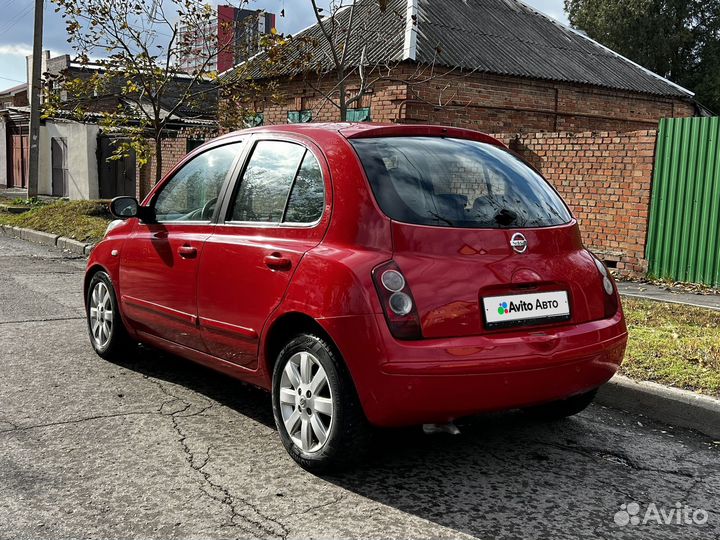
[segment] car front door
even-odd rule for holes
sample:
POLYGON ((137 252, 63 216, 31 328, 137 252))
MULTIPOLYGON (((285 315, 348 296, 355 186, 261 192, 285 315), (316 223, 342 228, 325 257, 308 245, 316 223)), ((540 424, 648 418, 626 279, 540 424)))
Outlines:
POLYGON ((178 169, 172 176, 154 195, 150 204, 154 210, 155 220, 149 223, 139 222, 123 247, 120 256, 120 283, 123 312, 132 322, 138 332, 201 351, 205 350, 197 325, 197 278, 198 266, 204 243, 212 233, 218 199, 235 163, 240 158, 242 143, 235 142, 212 147, 195 156, 178 169))
POLYGON ((329 221, 329 174, 323 157, 317 148, 298 141, 272 139, 266 137, 255 140, 241 176, 228 198, 220 221, 205 245, 198 278, 199 325, 208 351, 216 357, 256 370, 259 338, 267 318, 279 304, 303 255, 320 242, 329 221))

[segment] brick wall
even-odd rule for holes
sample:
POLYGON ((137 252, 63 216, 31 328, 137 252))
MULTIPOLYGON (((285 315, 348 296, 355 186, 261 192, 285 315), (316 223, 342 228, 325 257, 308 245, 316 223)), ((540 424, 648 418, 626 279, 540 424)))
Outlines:
MULTIPOLYGON (((169 172, 187 153, 187 137, 178 137, 176 138, 170 138, 162 140, 162 153, 161 176, 163 176, 169 172)), ((150 168, 151 176, 155 178, 157 164, 155 159, 150 162, 150 168)))
MULTIPOLYGON (((277 103, 265 103, 264 110, 262 106, 265 125, 286 124, 288 112, 293 111, 308 110, 312 111, 312 122, 334 122, 339 120, 339 110, 323 96, 331 94, 335 82, 328 76, 311 87, 302 80, 292 80, 284 82, 281 86, 280 91, 281 96, 277 103)), ((398 122, 402 102, 408 98, 407 85, 401 82, 389 81, 380 81, 372 86, 372 92, 363 97, 360 103, 352 106, 359 108, 371 107, 372 122, 398 122)), ((348 81, 348 91, 351 93, 359 87, 358 80, 351 77, 348 81)))
MULTIPOLYGON (((187 137, 177 137, 175 138, 166 138, 161 142, 162 148, 162 155, 161 176, 163 176, 172 169, 173 166, 179 162, 186 153, 187 141, 187 137)), ((137 185, 137 196, 140 200, 146 195, 155 184, 157 165, 157 161, 151 158, 148 164, 142 167, 136 167, 137 185)))
MULTIPOLYGON (((571 208, 579 222, 585 244, 623 275, 644 275, 648 268, 644 256, 655 149, 656 130, 641 130, 632 132, 607 131, 603 132, 507 133, 495 135, 536 167, 555 187, 571 208)), ((163 174, 167 173, 186 153, 187 137, 178 137, 163 140, 163 174)), ((148 166, 138 169, 138 197, 142 198, 154 184, 155 164, 153 159, 148 166)), ((381 100, 394 101, 389 96, 382 96, 381 100)))
POLYGON ((498 135, 500 139, 538 168, 555 187, 571 208, 580 225, 585 245, 624 275, 644 275, 647 270, 647 262, 644 257, 654 160, 656 133, 653 129, 631 132, 537 133, 532 134, 498 135))
POLYGON ((456 71, 434 76, 432 80, 418 84, 410 83, 407 110, 403 117, 405 122, 443 124, 471 128, 489 132, 590 131, 630 131, 656 128, 659 118, 693 116, 695 112, 694 104, 685 100, 615 91, 583 85, 551 82, 485 74, 463 74, 456 71))
MULTIPOLYGON (((695 114, 694 105, 688 100, 609 90, 585 85, 561 83, 487 74, 452 71, 431 73, 428 68, 421 69, 411 64, 402 64, 393 68, 390 82, 386 73, 372 87, 373 92, 364 98, 361 107, 371 106, 372 120, 376 122, 431 123, 473 128, 488 132, 629 131, 656 128, 659 118, 691 116, 695 114)), ((265 124, 285 124, 288 111, 312 110, 314 121, 337 121, 340 113, 322 97, 331 91, 335 81, 331 73, 314 83, 315 89, 298 78, 279 82, 280 103, 267 102, 263 111, 265 124)), ((350 92, 359 85, 357 78, 350 77, 347 84, 350 92)))
MULTIPOLYGON (((208 140, 217 136, 216 130, 202 130, 189 129, 180 131, 178 136, 165 138, 161 142, 162 154, 161 177, 165 176, 187 153, 188 143, 188 139, 208 140)), ((157 161, 152 157, 145 166, 140 167, 136 167, 136 197, 141 201, 155 184, 157 161)), ((148 143, 154 146, 154 142, 149 139, 148 143)))

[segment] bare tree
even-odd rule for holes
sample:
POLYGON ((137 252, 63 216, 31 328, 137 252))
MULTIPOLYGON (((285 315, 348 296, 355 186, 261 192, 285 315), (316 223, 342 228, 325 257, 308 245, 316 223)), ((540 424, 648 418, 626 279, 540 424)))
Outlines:
POLYGON ((398 83, 406 86, 411 97, 404 101, 420 103, 437 108, 464 108, 470 104, 457 102, 457 93, 449 82, 439 89, 437 102, 429 102, 421 97, 423 87, 435 80, 453 74, 464 77, 476 72, 454 68, 448 68, 438 72, 435 64, 442 53, 441 43, 436 46, 431 62, 408 64, 401 70, 402 59, 388 60, 377 60, 377 51, 387 47, 396 36, 388 34, 388 29, 409 24, 416 25, 417 21, 414 15, 408 20, 408 13, 394 11, 388 4, 388 0, 332 0, 328 12, 314 0, 309 0, 314 11, 319 39, 296 38, 295 47, 307 49, 301 62, 305 83, 323 98, 318 110, 328 106, 337 108, 341 122, 347 120, 349 109, 358 107, 365 96, 372 92, 378 82, 398 83), (379 9, 388 24, 377 24, 377 17, 368 17, 369 9, 379 9), (328 86, 328 80, 332 80, 333 84, 328 86))
MULTIPOLYGON (((307 77, 307 82, 324 97, 325 101, 338 109, 341 122, 347 120, 347 111, 350 107, 359 103, 379 77, 369 76, 384 69, 389 74, 390 66, 375 66, 369 68, 366 57, 366 46, 361 48, 359 61, 350 62, 351 41, 357 33, 367 40, 378 33, 374 30, 368 29, 358 15, 358 0, 333 0, 328 16, 324 15, 324 8, 318 6, 317 0, 310 0, 318 27, 326 46, 324 48, 336 79, 330 91, 323 91, 307 77), (359 84, 352 92, 348 92, 348 82, 351 76, 357 76, 359 84), (343 16, 340 22, 341 11, 343 16)), ((308 75, 312 73, 314 64, 322 63, 322 58, 307 58, 308 75)), ((387 0, 377 0, 377 7, 383 12, 387 12, 387 0)), ((316 68, 316 72, 320 77, 324 77, 323 68, 316 68)), ((399 16, 396 14, 388 14, 388 16, 399 16)))

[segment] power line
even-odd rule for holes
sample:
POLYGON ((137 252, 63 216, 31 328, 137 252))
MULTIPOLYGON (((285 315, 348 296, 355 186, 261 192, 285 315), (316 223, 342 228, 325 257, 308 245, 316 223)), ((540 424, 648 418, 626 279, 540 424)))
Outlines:
POLYGON ((13 4, 15 0, 6 0, 4 4, 0 7, 1 12, 3 12, 13 4))
POLYGON ((25 10, 9 20, 4 25, 0 30, 2 32, 6 31, 10 29, 18 22, 23 18, 29 14, 35 7, 31 5, 25 10))
POLYGON ((17 15, 13 18, 5 23, 5 25, 0 28, 0 33, 6 32, 12 28, 18 22, 33 11, 35 5, 30 5, 26 10, 17 15))
POLYGON ((7 77, 1 76, 0 75, 0 79, 8 80, 9 81, 14 82, 23 83, 26 81, 23 81, 7 77))

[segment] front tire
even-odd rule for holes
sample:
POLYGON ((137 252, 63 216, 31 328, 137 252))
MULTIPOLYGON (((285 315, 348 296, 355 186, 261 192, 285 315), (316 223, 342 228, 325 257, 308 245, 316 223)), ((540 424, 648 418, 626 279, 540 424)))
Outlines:
POLYGON ((118 305, 113 285, 109 275, 103 271, 99 271, 92 276, 87 292, 86 305, 86 311, 90 341, 97 354, 106 359, 112 359, 129 348, 132 343, 119 313, 118 305))
POLYGON ((300 466, 314 473, 318 473, 345 468, 354 463, 364 456, 369 446, 370 428, 362 410, 352 381, 338 355, 325 340, 313 334, 300 334, 288 342, 279 355, 273 371, 272 394, 273 411, 277 428, 283 444, 290 455, 300 466))
POLYGON ((597 389, 591 391, 564 399, 525 409, 525 413, 534 419, 542 421, 557 421, 572 416, 581 412, 591 404, 595 397, 597 389))

